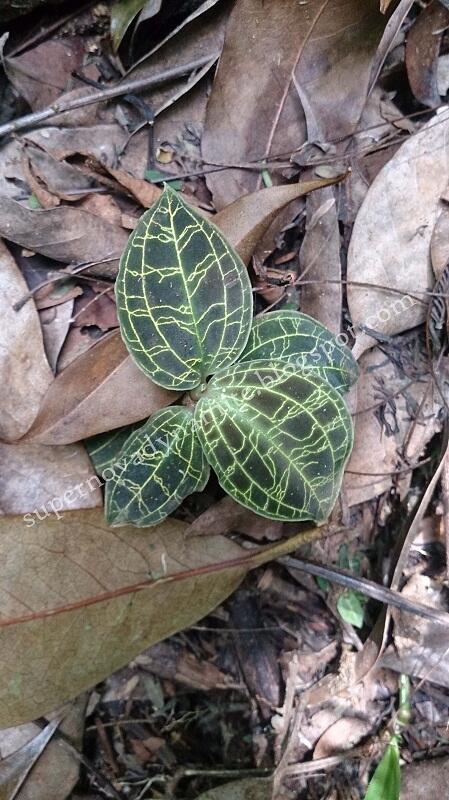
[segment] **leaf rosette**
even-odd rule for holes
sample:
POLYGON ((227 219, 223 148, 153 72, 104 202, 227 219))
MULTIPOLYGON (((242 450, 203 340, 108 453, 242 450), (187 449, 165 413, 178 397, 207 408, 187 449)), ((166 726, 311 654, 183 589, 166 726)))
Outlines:
POLYGON ((175 191, 166 188, 158 202, 143 215, 131 236, 121 261, 116 291, 122 337, 137 365, 157 383, 169 389, 189 392, 182 406, 171 406, 154 414, 146 424, 131 432, 127 439, 124 431, 89 443, 93 459, 113 473, 106 481, 106 513, 109 524, 153 525, 165 518, 192 492, 204 489, 212 466, 223 489, 241 504, 270 519, 323 521, 330 513, 338 495, 345 465, 353 444, 352 422, 342 394, 357 380, 358 368, 349 350, 315 319, 295 311, 272 312, 252 320, 252 294, 246 267, 216 227, 188 205, 175 191))

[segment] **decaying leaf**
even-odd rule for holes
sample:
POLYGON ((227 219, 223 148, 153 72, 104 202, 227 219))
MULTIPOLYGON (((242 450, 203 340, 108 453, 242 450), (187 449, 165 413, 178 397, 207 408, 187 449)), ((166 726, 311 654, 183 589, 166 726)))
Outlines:
POLYGON ((137 531, 129 526, 115 531, 104 524, 102 509, 64 513, 63 519, 50 518, 32 525, 21 517, 0 519, 0 559, 3 565, 2 588, 0 599, 0 645, 2 654, 0 726, 7 727, 37 718, 100 681, 152 644, 195 622, 221 603, 238 585, 248 570, 298 546, 298 538, 256 551, 246 551, 228 538, 217 536, 184 538, 186 524, 170 519, 155 528, 137 531))
MULTIPOLYGON (((388 648, 380 662, 382 666, 449 688, 449 643, 446 629, 434 622, 411 616, 399 610, 392 610, 394 624, 394 647, 388 648)), ((440 584, 426 575, 414 574, 409 580, 402 590, 404 596, 442 610, 447 610, 447 600, 440 584)))
POLYGON ((375 342, 369 331, 391 336, 415 326, 424 321, 427 309, 424 294, 433 282, 430 260, 430 240, 439 209, 439 202, 448 182, 449 170, 447 139, 449 132, 449 111, 445 109, 434 117, 416 134, 405 142, 383 168, 371 186, 355 221, 348 254, 348 304, 356 334, 354 354, 357 358, 375 342))
POLYGON ((410 86, 417 100, 424 105, 435 107, 440 104, 440 96, 438 88, 438 57, 444 32, 449 24, 449 10, 438 0, 434 0, 424 7, 408 32, 405 53, 405 62, 410 86))
POLYGON ((12 58, 4 57, 3 63, 7 76, 20 95, 24 97, 33 110, 38 110, 52 104, 57 98, 73 84, 72 73, 82 68, 84 52, 82 39, 78 37, 65 37, 47 40, 30 49, 21 55, 12 58))
POLYGON ((291 0, 272 1, 262 9, 259 0, 239 0, 229 18, 223 52, 208 105, 202 148, 203 157, 208 163, 232 165, 242 162, 248 169, 231 169, 208 174, 207 181, 218 209, 245 193, 260 187, 260 174, 264 160, 281 155, 285 158, 302 146, 306 138, 305 112, 309 140, 332 137, 334 127, 338 125, 346 132, 356 126, 364 104, 371 71, 371 62, 386 23, 378 8, 378 0, 325 2, 314 0, 304 4, 291 0), (243 73, 245 81, 239 79, 243 73))
MULTIPOLYGON (((17 790, 14 800, 58 800, 66 800, 78 780, 80 767, 80 760, 72 749, 55 736, 50 736, 56 724, 61 720, 56 732, 67 738, 74 747, 81 749, 83 735, 86 704, 86 696, 82 695, 55 714, 56 722, 51 722, 43 731, 37 723, 29 723, 0 731, 0 758, 16 768, 20 780, 23 775, 17 767, 22 764, 25 772, 27 767, 27 756, 29 756, 33 767, 28 771, 17 790), (45 746, 34 760, 34 754, 45 741, 45 746)), ((3 794, 7 787, 2 780, 2 765, 4 761, 0 759, 0 800, 11 800, 11 795, 5 796, 3 794)))
POLYGON ((378 347, 363 355, 360 361, 361 375, 357 387, 357 402, 354 418, 354 446, 346 468, 343 486, 345 501, 351 506, 368 500, 379 495, 390 488, 394 479, 400 492, 406 492, 413 471, 407 469, 408 464, 416 464, 423 453, 426 445, 441 426, 439 411, 443 404, 438 391, 432 384, 422 352, 404 349, 405 367, 399 368, 397 360, 391 359, 378 347))
POLYGON ((0 761, 0 800, 9 800, 17 796, 25 782, 28 775, 36 762, 44 751, 55 732, 59 723, 59 719, 55 719, 47 724, 45 728, 36 734, 33 739, 25 744, 18 751, 11 754, 0 761))
POLYGON ((106 222, 98 216, 86 212, 81 209, 65 206, 43 210, 32 210, 6 197, 0 197, 0 235, 7 239, 35 252, 40 253, 58 261, 77 264, 91 262, 96 265, 90 270, 100 275, 115 275, 117 270, 117 261, 124 249, 128 236, 124 229, 106 222))
POLYGON ((156 411, 175 401, 179 394, 156 385, 139 370, 130 357, 121 339, 120 332, 116 331, 103 339, 63 370, 52 383, 44 399, 37 418, 27 434, 26 441, 44 444, 63 444, 76 441, 118 427, 131 424, 146 418, 156 411))
POLYGON ((330 185, 340 180, 343 176, 332 179, 319 179, 301 182, 293 185, 274 186, 244 195, 222 209, 213 219, 214 223, 218 226, 228 240, 235 248, 244 262, 248 263, 255 249, 257 244, 267 231, 276 216, 282 208, 297 198, 308 193, 330 185))
POLYGON ((102 497, 97 481, 89 481, 93 476, 93 470, 84 447, 80 444, 74 444, 50 447, 38 444, 6 444, 0 442, 0 514, 15 514, 38 511, 42 518, 57 511, 81 508, 90 508, 102 506, 102 497))
POLYGON ((30 427, 37 414, 40 403, 53 377, 45 354, 39 318, 33 301, 27 302, 18 312, 13 309, 14 304, 22 299, 28 290, 26 283, 12 256, 4 243, 0 241, 0 303, 2 322, 0 334, 0 383, 2 387, 2 399, 0 423, 0 439, 10 441, 21 437, 30 427))

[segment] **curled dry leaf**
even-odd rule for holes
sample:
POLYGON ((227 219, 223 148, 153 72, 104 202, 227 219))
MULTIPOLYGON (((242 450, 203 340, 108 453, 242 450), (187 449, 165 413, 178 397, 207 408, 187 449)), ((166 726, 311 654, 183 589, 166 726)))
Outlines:
POLYGON ((442 401, 427 372, 424 353, 420 362, 416 353, 408 353, 414 368, 411 372, 404 372, 378 347, 363 355, 359 363, 361 374, 357 387, 357 403, 355 417, 354 446, 346 468, 343 486, 344 501, 350 506, 369 500, 390 489, 395 478, 400 492, 406 493, 413 472, 407 469, 409 464, 416 464, 433 435, 441 429, 440 413, 442 401))
MULTIPOLYGON (((394 623, 394 648, 388 648, 381 661, 381 665, 435 684, 449 688, 449 653, 447 629, 437 623, 410 615, 395 608, 392 612, 394 623)), ((447 603, 440 583, 426 575, 414 574, 401 591, 409 599, 446 611, 447 603)))
POLYGON ((28 288, 20 271, 5 244, 0 239, 0 303, 2 322, 0 334, 0 383, 2 387, 2 405, 0 423, 0 438, 9 441, 19 438, 28 430, 37 414, 42 399, 53 378, 45 353, 38 314, 32 301, 25 304, 18 312, 12 307, 27 293, 28 288))
POLYGON ((9 80, 20 95, 24 97, 33 111, 39 110, 51 104, 73 84, 72 73, 82 69, 84 56, 83 41, 81 37, 66 37, 47 40, 19 56, 11 58, 7 56, 3 58, 3 65, 9 80))
MULTIPOLYGON (((72 750, 50 735, 56 723, 51 722, 48 728, 43 731, 37 723, 30 723, 0 731, 0 758, 6 758, 17 770, 19 783, 23 777, 17 795, 8 795, 7 800, 14 796, 14 800, 66 800, 79 778, 80 760, 72 750), (46 742, 37 759, 33 758, 35 752, 40 750, 34 741, 45 732, 45 736, 37 740, 37 744, 46 742)), ((64 716, 57 728, 58 733, 66 737, 76 748, 81 749, 83 736, 86 701, 86 697, 82 695, 72 703, 66 705, 56 716, 56 721, 64 716)), ((0 760, 0 796, 3 800, 2 792, 6 788, 2 780, 2 766, 4 762, 0 760)))
POLYGON ((0 236, 33 251, 65 263, 78 263, 94 262, 96 266, 91 268, 91 274, 108 275, 115 275, 117 271, 117 262, 125 247, 128 237, 127 232, 120 227, 108 223, 98 216, 86 212, 81 209, 63 206, 46 210, 32 210, 5 197, 0 197, 0 236))
POLYGON ((297 184, 281 186, 275 186, 247 194, 234 201, 219 212, 213 219, 215 223, 238 252, 244 262, 248 263, 258 242, 266 232, 280 210, 298 197, 335 183, 345 177, 342 175, 332 179, 319 179, 301 182, 297 184))
POLYGON ((85 448, 80 444, 50 447, 38 444, 6 444, 0 442, 0 514, 23 514, 38 510, 43 518, 52 512, 52 508, 56 507, 59 511, 102 506, 102 495, 97 481, 88 482, 94 472, 85 448))
POLYGON ((208 105, 202 150, 205 161, 215 164, 229 164, 257 162, 254 169, 230 169, 208 174, 207 181, 213 194, 215 206, 219 209, 241 195, 260 187, 260 172, 264 161, 280 154, 285 159, 306 141, 305 111, 308 139, 332 137, 335 128, 346 133, 357 125, 365 100, 374 56, 387 20, 380 14, 377 0, 324 2, 312 0, 305 4, 290 0, 273 0, 262 9, 259 0, 241 0, 234 7, 228 22, 223 52, 208 105), (363 42, 363 46, 353 50, 354 37, 363 42))
POLYGON ((73 362, 59 374, 50 387, 37 417, 25 440, 43 444, 63 444, 76 441, 114 428, 133 423, 146 418, 157 410, 174 402, 179 395, 156 385, 139 370, 130 357, 118 331, 106 337, 73 362))
POLYGON ((47 747, 59 725, 59 719, 57 718, 50 722, 28 742, 25 744, 16 752, 11 753, 0 761, 0 796, 1 800, 9 800, 17 797, 31 770, 47 747))
POLYGON ((376 341, 364 328, 391 336, 421 323, 425 320, 427 303, 419 300, 433 283, 430 259, 430 240, 439 209, 439 202, 448 182, 449 170, 447 139, 449 132, 449 110, 445 109, 405 142, 380 172, 371 186, 355 221, 348 254, 348 305, 357 336, 353 352, 357 358, 376 341))
POLYGON ((105 526, 102 510, 67 512, 60 521, 51 517, 29 528, 22 517, 0 519, 0 557, 3 567, 0 607, 0 646, 2 651, 0 726, 7 727, 37 718, 100 681, 151 645, 194 623, 213 609, 234 591, 248 570, 298 547, 298 538, 256 551, 246 551, 233 541, 221 536, 184 538, 185 524, 175 520, 167 520, 150 530, 124 527, 118 531, 105 526))
POLYGON ((440 104, 440 96, 438 88, 438 58, 444 32, 449 24, 449 10, 438 0, 434 0, 422 9, 408 32, 405 51, 405 63, 410 86, 417 100, 424 105, 435 107, 440 104))

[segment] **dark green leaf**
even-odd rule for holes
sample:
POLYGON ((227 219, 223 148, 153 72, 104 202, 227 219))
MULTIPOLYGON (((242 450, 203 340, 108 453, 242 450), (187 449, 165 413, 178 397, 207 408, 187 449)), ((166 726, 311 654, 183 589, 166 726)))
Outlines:
POLYGON ((180 195, 167 187, 156 204, 142 216, 131 236, 122 258, 116 285, 119 318, 124 342, 139 367, 157 383, 169 389, 189 390, 202 384, 207 376, 235 361, 247 342, 251 323, 252 305, 251 287, 245 266, 214 225, 203 218, 182 199, 180 195))
POLYGON ((182 406, 172 406, 156 413, 142 426, 129 437, 112 469, 113 475, 106 478, 106 495, 105 499, 106 517, 109 524, 116 525, 132 523, 138 526, 148 526, 158 523, 179 506, 183 499, 193 492, 203 490, 209 476, 209 468, 194 428, 192 411, 182 406))
POLYGON ((95 470, 99 475, 108 467, 112 466, 118 457, 125 443, 132 433, 142 427, 142 422, 126 426, 120 428, 93 436, 85 440, 84 443, 95 470))
POLYGON ((323 378, 341 392, 346 392, 357 379, 359 372, 358 366, 349 349, 338 342, 335 336, 325 327, 311 317, 293 310, 283 310, 262 315, 254 319, 247 345, 239 361, 252 361, 260 359, 273 359, 292 364, 301 372, 310 372, 323 378))
POLYGON ((111 35, 114 51, 117 51, 124 36, 129 26, 145 5, 146 0, 120 0, 111 7, 111 35))
POLYGON ((400 774, 399 751, 398 745, 396 739, 393 739, 388 746, 370 781, 367 792, 365 796, 365 800, 399 800, 400 794, 400 774))
POLYGON ((258 361, 240 363, 219 372, 213 377, 195 409, 195 423, 208 460, 217 474, 221 486, 242 505, 272 519, 321 521, 327 518, 334 504, 340 487, 343 469, 351 449, 353 438, 351 418, 340 394, 320 377, 312 374, 301 375, 282 362, 258 361))

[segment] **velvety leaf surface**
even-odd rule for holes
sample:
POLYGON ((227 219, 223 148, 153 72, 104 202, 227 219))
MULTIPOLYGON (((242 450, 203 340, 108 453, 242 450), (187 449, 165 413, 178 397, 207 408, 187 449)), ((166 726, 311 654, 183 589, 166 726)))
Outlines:
POLYGON ((91 437, 84 442, 88 453, 97 474, 100 474, 105 468, 113 465, 118 459, 120 452, 132 433, 142 427, 142 423, 135 423, 137 424, 122 427, 115 430, 102 433, 91 437))
POLYGON ((283 310, 265 314, 254 319, 247 345, 238 361, 253 361, 261 359, 272 359, 293 365, 300 372, 319 376, 341 392, 346 392, 357 379, 359 373, 359 369, 349 349, 339 343, 329 330, 309 316, 293 310, 283 310))
POLYGON ((174 406, 162 410, 153 415, 147 423, 131 434, 118 456, 118 460, 112 467, 114 475, 106 480, 106 493, 105 498, 106 518, 109 524, 120 525, 131 522, 139 526, 148 526, 158 523, 179 506, 183 499, 193 492, 202 490, 206 485, 210 472, 193 424, 193 412, 186 407, 174 406))
POLYGON ((167 187, 156 205, 143 215, 131 236, 122 258, 116 288, 120 324, 126 346, 140 368, 157 383, 171 389, 191 389, 202 383, 208 375, 233 362, 245 346, 251 322, 252 304, 251 286, 245 266, 214 225, 204 219, 175 192, 167 187))
POLYGON ((222 487, 241 504, 268 518, 290 520, 324 520, 333 507, 341 484, 342 472, 352 446, 352 423, 345 404, 339 393, 318 376, 298 374, 290 365, 280 362, 258 361, 239 363, 218 373, 213 377, 195 409, 195 423, 208 460, 215 471, 222 487))

